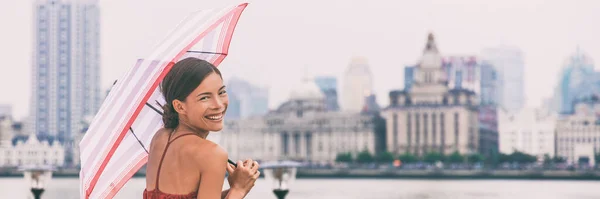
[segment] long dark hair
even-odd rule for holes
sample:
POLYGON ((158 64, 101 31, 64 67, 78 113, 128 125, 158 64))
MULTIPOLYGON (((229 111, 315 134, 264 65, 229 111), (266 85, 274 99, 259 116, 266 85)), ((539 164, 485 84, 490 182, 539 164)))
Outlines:
POLYGON ((179 61, 175 64, 163 80, 160 86, 161 91, 166 101, 165 105, 163 107, 163 117, 164 127, 167 128, 172 129, 178 126, 179 122, 179 117, 172 104, 175 99, 182 101, 184 101, 191 92, 196 89, 207 76, 213 72, 218 74, 222 78, 220 71, 212 64, 204 60, 191 57, 179 61))

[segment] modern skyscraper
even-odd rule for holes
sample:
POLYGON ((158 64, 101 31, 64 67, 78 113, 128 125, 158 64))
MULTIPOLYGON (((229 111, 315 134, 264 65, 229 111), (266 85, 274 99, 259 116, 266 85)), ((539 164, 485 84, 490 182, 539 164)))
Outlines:
POLYGON ((315 80, 314 80, 317 85, 321 90, 325 96, 326 109, 329 111, 335 111, 339 110, 338 97, 337 83, 337 79, 334 77, 324 76, 320 76, 322 77, 315 77, 315 80))
POLYGON ((372 75, 368 65, 367 59, 362 57, 354 57, 351 61, 344 75, 342 95, 342 110, 348 111, 361 112, 365 104, 365 99, 373 93, 373 84, 372 75))
POLYGON ((497 92, 499 98, 498 105, 502 108, 509 111, 518 111, 525 105, 524 80, 524 60, 523 55, 520 49, 513 47, 502 46, 500 47, 490 48, 482 51, 481 56, 483 60, 495 67, 499 80, 503 83, 498 85, 497 92))
POLYGON ((565 60, 565 61, 559 75, 559 81, 557 84, 552 102, 551 109, 556 112, 563 114, 570 114, 574 113, 574 102, 579 99, 587 97, 600 92, 600 75, 594 71, 594 64, 591 58, 583 53, 579 48, 575 53, 565 60))
POLYGON ((33 133, 42 139, 57 139, 62 143, 72 140, 71 134, 80 131, 83 127, 83 118, 95 115, 100 105, 102 98, 100 88, 100 35, 99 8, 96 0, 69 1, 65 0, 35 0, 34 5, 34 48, 32 72, 32 88, 30 117, 33 133))
POLYGON ((232 114, 229 118, 243 118, 251 116, 260 116, 266 114, 268 111, 268 89, 255 86, 244 80, 234 77, 228 81, 227 86, 227 90, 230 96, 234 95, 234 107, 227 107, 240 110, 231 110, 232 114))

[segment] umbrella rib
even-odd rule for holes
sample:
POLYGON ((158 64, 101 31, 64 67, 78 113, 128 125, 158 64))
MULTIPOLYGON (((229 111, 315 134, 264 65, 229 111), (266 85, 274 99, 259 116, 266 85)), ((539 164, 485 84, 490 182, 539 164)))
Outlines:
MULTIPOLYGON (((145 104, 156 112, 161 115, 162 115, 164 114, 160 111, 158 109, 147 102, 145 104)), ((158 102, 157 103, 160 105, 158 102)))
POLYGON ((226 53, 210 52, 204 51, 195 51, 189 50, 186 52, 197 53, 211 54, 226 55, 228 54, 226 53))
POLYGON ((139 143, 145 151, 148 155, 149 153, 145 146, 144 145, 137 136, 134 132, 132 128, 130 126, 129 128, 131 132, 134 136, 135 138, 139 143))

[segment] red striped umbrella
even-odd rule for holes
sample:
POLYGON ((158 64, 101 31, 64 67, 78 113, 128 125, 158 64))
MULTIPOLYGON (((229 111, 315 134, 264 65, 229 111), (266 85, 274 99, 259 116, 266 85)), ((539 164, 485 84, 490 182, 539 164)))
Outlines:
POLYGON ((80 148, 81 167, 80 176, 80 198, 112 198, 123 186, 147 161, 148 152, 146 146, 149 146, 154 133, 163 126, 160 105, 165 103, 158 86, 161 81, 177 61, 189 57, 195 57, 206 60, 217 66, 224 60, 227 55, 231 39, 238 20, 248 3, 219 9, 197 11, 187 16, 154 50, 149 57, 140 60, 114 85, 88 129, 83 139, 79 144, 80 148))

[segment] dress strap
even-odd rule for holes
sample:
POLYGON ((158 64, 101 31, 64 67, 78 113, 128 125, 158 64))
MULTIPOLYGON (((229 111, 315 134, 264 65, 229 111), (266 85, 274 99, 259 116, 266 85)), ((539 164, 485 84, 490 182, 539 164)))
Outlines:
POLYGON ((188 133, 180 135, 171 140, 171 135, 176 132, 174 131, 169 134, 168 141, 165 148, 159 163, 156 179, 155 188, 156 191, 159 191, 159 178, 162 165, 164 159, 167 151, 171 143, 178 139, 178 138, 189 135, 197 135, 194 133, 188 133))

